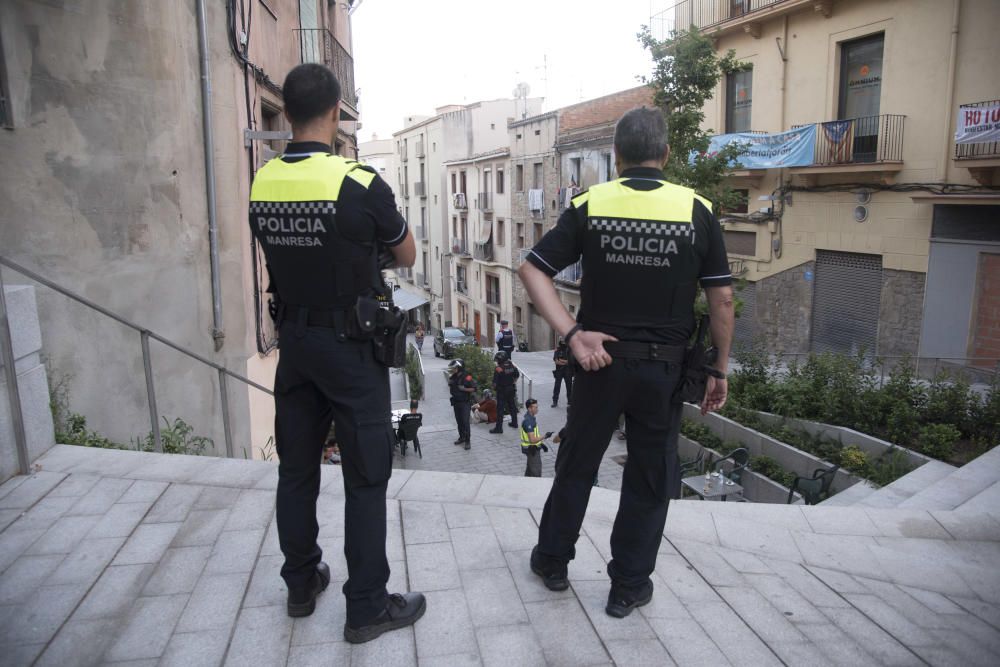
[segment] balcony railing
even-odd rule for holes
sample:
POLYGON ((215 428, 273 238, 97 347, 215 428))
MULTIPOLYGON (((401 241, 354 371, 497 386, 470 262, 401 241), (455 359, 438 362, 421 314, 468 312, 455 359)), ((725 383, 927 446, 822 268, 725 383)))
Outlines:
POLYGON ((454 208, 458 210, 466 210, 468 207, 468 205, 466 193, 462 192, 458 192, 453 194, 453 200, 454 208))
POLYGON ((409 185, 405 183, 401 186, 401 193, 404 198, 409 198, 409 185))
POLYGON ((460 278, 456 280, 456 291, 462 294, 467 295, 468 291, 467 285, 465 280, 460 278))
POLYGON ((558 273, 554 278, 555 281, 575 286, 578 286, 582 278, 583 273, 581 260, 567 267, 558 273))
POLYGON ((501 304, 501 296, 499 288, 494 290, 488 288, 486 291, 486 301, 487 305, 492 306, 499 307, 501 304))
POLYGON ((416 182, 414 185, 414 189, 416 196, 423 198, 427 198, 427 188, 425 182, 416 182))
MULTIPOLYGON (((813 165, 818 166, 903 162, 903 132, 905 115, 880 115, 820 123, 816 123, 816 140, 813 165)), ((806 125, 792 125, 793 129, 806 125)))
POLYGON ((791 1, 792 0, 680 0, 654 18, 654 28, 657 21, 663 24, 657 32, 657 37, 663 39, 669 31, 674 29, 685 30, 693 25, 703 30, 711 27, 715 27, 727 22, 747 18, 752 18, 755 13, 768 8, 791 1))
POLYGON ((489 192, 479 192, 477 198, 478 204, 478 208, 483 211, 493 211, 493 194, 489 192))
POLYGON ((489 262, 494 261, 494 244, 491 240, 485 243, 476 243, 473 247, 473 258, 479 260, 489 262))
POLYGON ((418 140, 416 143, 416 157, 421 158, 425 157, 425 145, 423 140, 418 140))
MULTIPOLYGON (((955 149, 955 160, 970 159, 976 159, 1000 157, 1000 141, 963 144, 956 144, 955 149)), ((992 106, 1000 104, 1000 100, 992 100, 962 105, 969 107, 981 107, 992 106)))
POLYGON ((406 267, 400 267, 393 269, 398 277, 412 282, 413 278, 413 273, 412 268, 406 267))
POLYGON ((429 284, 428 278, 425 274, 419 272, 415 274, 416 279, 415 282, 418 286, 425 286, 429 284))
POLYGON ((335 38, 330 31, 324 28, 318 29, 296 29, 299 38, 301 63, 313 62, 325 64, 332 69, 341 87, 341 99, 356 110, 358 105, 354 77, 354 68, 353 57, 335 38))
POLYGON ((429 239, 428 235, 428 231, 426 227, 422 224, 414 226, 415 236, 418 240, 425 241, 429 239))
POLYGON ((466 238, 457 237, 451 239, 451 249, 453 254, 460 255, 469 255, 468 244, 466 238))

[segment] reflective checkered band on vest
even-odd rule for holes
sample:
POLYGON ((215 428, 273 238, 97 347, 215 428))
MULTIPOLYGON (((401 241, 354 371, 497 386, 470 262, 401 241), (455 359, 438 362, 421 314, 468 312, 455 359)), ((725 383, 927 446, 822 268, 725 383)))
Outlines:
POLYGON ((335 214, 335 202, 286 202, 264 201, 250 201, 250 214, 272 214, 303 215, 335 214))
POLYGON ((589 218, 588 223, 589 230, 620 232, 633 232, 645 234, 652 234, 670 236, 685 236, 694 241, 695 232, 692 224, 688 223, 675 224, 651 221, 589 218))

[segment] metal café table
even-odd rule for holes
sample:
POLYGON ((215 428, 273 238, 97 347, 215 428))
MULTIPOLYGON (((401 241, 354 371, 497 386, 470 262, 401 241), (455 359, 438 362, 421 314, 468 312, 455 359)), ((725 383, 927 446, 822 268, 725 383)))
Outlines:
POLYGON ((719 499, 726 501, 727 496, 742 494, 743 487, 721 475, 712 477, 707 481, 705 475, 697 475, 682 479, 682 485, 688 488, 703 500, 714 500, 719 499))

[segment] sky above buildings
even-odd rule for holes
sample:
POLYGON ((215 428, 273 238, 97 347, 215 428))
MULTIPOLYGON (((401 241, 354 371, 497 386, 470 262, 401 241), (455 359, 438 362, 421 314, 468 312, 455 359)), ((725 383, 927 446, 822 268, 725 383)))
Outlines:
POLYGON ((529 83, 531 97, 544 96, 544 111, 640 85, 639 76, 651 74, 652 61, 635 36, 650 19, 650 0, 619 0, 615 2, 591 0, 441 0, 422 2, 407 0, 365 0, 352 17, 356 84, 360 91, 362 126, 358 140, 369 141, 374 133, 384 139, 402 128, 404 115, 432 115, 436 107, 509 97, 519 82, 529 83))

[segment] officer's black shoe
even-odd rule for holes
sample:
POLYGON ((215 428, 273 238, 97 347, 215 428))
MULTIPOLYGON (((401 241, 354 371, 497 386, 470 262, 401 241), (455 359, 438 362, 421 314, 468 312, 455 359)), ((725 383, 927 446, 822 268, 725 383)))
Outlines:
POLYGON ((466 440, 464 445, 464 449, 466 450, 470 450, 471 449, 471 445, 469 440, 466 440))
POLYGON ((315 609, 316 599, 327 587, 330 581, 330 570, 325 562, 320 562, 316 567, 316 571, 309 585, 301 588, 288 589, 287 612, 290 617, 305 617, 311 615, 315 609))
POLYGON ((418 592, 413 592, 402 594, 391 594, 384 610, 370 623, 361 627, 353 628, 345 623, 344 632, 345 641, 355 644, 368 642, 389 631, 402 628, 413 624, 422 617, 426 610, 426 601, 424 595, 418 592))
POLYGON ((501 426, 500 428, 496 428, 489 430, 489 433, 496 434, 503 434, 503 430, 501 426))
POLYGON ((509 422, 509 426, 513 428, 517 428, 518 427, 518 423, 515 421, 511 421, 513 422, 509 422))
POLYGON ((456 445, 460 445, 464 443, 465 442, 465 438, 463 437, 461 437, 455 441, 454 442, 453 444, 456 445))
POLYGON ((543 583, 549 590, 556 591, 562 591, 567 589, 569 585, 566 565, 560 566, 551 564, 543 565, 543 558, 538 552, 538 548, 536 545, 532 551, 530 559, 530 564, 532 572, 542 578, 543 583))
POLYGON ((633 609, 647 604, 651 601, 653 593, 653 583, 648 581, 638 588, 627 588, 613 584, 610 591, 606 608, 606 614, 616 618, 623 618, 629 615, 633 609))
POLYGON ((551 407, 554 408, 556 408, 558 404, 558 401, 556 400, 555 399, 552 403, 551 407))

